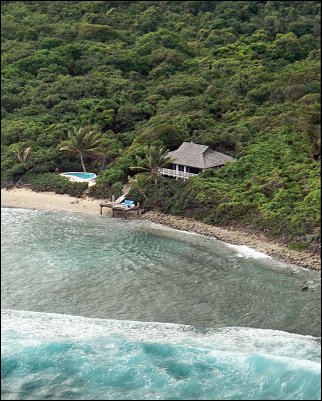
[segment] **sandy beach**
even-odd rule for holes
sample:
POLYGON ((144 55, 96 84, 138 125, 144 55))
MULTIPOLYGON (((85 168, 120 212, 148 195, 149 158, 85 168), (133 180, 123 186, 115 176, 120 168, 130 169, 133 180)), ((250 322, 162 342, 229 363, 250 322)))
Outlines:
MULTIPOLYGON (((319 254, 313 254, 308 251, 296 251, 288 248, 277 240, 268 238, 262 235, 219 227, 208 225, 188 218, 166 215, 155 211, 142 214, 141 219, 147 220, 177 229, 196 233, 215 238, 225 242, 237 245, 246 245, 256 250, 290 263, 303 267, 317 270, 321 270, 321 259, 319 254)), ((1 206, 29 208, 48 210, 57 210, 90 214, 99 215, 100 211, 100 203, 104 201, 103 199, 96 199, 88 198, 84 199, 72 197, 68 195, 61 195, 50 192, 34 192, 26 188, 15 188, 9 190, 1 189, 1 206)), ((107 208, 103 208, 103 215, 110 215, 111 209, 107 208)))
MULTIPOLYGON (((48 210, 57 210, 73 212, 80 212, 82 213, 99 215, 100 211, 100 203, 105 201, 105 199, 97 199, 87 198, 85 199, 73 197, 66 195, 55 194, 54 192, 35 192, 26 188, 14 188, 9 190, 1 189, 1 206, 29 208, 48 210)), ((107 215, 111 210, 108 208, 103 208, 103 215, 107 215)))

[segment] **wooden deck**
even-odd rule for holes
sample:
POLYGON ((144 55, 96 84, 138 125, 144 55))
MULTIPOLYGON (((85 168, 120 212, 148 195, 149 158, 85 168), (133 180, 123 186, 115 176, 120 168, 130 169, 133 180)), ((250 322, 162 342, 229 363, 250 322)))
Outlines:
POLYGON ((197 174, 184 171, 174 170, 172 169, 162 168, 158 171, 163 175, 178 178, 189 179, 187 178, 193 177, 199 175, 197 174))
POLYGON ((115 215, 118 213, 123 215, 123 216, 126 220, 128 215, 130 212, 136 212, 136 216, 139 216, 140 214, 140 208, 137 206, 133 207, 119 206, 115 206, 113 207, 112 208, 112 217, 116 217, 115 215))
POLYGON ((107 202, 103 203, 100 203, 100 215, 102 215, 102 209, 105 207, 111 208, 113 207, 113 203, 111 202, 107 202))
POLYGON ((136 216, 139 216, 141 211, 141 210, 138 204, 138 206, 131 207, 123 206, 119 204, 116 204, 112 202, 108 202, 104 203, 101 203, 100 206, 100 215, 102 215, 102 209, 105 207, 111 208, 112 210, 112 217, 116 217, 116 214, 123 214, 123 216, 126 220, 129 212, 136 212, 136 216))

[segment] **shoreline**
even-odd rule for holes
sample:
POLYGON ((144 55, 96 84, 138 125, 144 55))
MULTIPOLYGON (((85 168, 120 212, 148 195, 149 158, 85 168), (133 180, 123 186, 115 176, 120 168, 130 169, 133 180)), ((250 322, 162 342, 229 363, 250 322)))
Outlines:
POLYGON ((265 237, 264 235, 256 234, 240 230, 236 230, 210 225, 194 220, 190 218, 168 215, 155 211, 150 211, 142 215, 141 219, 150 221, 183 231, 186 231, 211 237, 229 244, 242 246, 245 245, 255 250, 266 254, 282 261, 312 270, 321 271, 321 260, 320 255, 314 254, 307 251, 298 251, 290 249, 276 240, 265 237))
MULTIPOLYGON (((180 230, 203 235, 214 238, 229 244, 236 245, 244 245, 248 246, 256 251, 261 252, 285 262, 313 270, 321 271, 321 260, 320 255, 311 253, 307 251, 301 251, 291 250, 277 240, 268 238, 261 234, 256 234, 240 230, 236 230, 208 225, 204 223, 196 221, 190 218, 166 215, 156 211, 150 211, 141 215, 139 219, 146 220, 180 230)), ((66 195, 62 195, 51 192, 35 192, 27 188, 15 188, 11 189, 1 189, 1 206, 28 208, 47 210, 56 210, 89 214, 100 216, 100 203, 105 201, 105 199, 81 198, 77 198, 66 195)), ((103 208, 103 216, 111 215, 111 209, 107 208, 103 208)))
MULTIPOLYGON (((105 201, 105 199, 79 198, 64 194, 57 194, 53 192, 37 192, 33 191, 28 188, 19 188, 5 189, 1 188, 1 207, 13 207, 28 208, 46 210, 51 210, 72 212, 76 212, 99 215, 100 213, 100 203, 105 201)), ((111 210, 107 208, 103 208, 103 215, 107 215, 111 210)))

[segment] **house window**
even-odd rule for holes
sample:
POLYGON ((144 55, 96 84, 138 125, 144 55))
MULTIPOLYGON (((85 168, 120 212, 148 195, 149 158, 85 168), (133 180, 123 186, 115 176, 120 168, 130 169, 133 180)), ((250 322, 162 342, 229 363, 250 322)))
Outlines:
POLYGON ((184 166, 182 165, 178 165, 179 172, 180 171, 184 171, 184 166))
POLYGON ((170 164, 169 169, 176 170, 176 164, 172 164, 174 163, 170 164))

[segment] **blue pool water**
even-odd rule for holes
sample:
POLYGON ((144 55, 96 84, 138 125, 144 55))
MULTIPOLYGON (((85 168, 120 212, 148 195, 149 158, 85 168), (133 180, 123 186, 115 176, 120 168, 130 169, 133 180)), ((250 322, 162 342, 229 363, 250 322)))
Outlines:
POLYGON ((284 264, 246 247, 228 245, 210 238, 182 232, 144 221, 115 219, 106 217, 13 208, 1 208, 1 306, 1 400, 81 400, 85 399, 172 400, 320 400, 320 392, 320 326, 321 273, 284 264))
POLYGON ((70 176, 74 176, 83 179, 92 179, 96 178, 96 174, 92 173, 75 172, 69 172, 67 173, 63 173, 63 175, 70 176))

